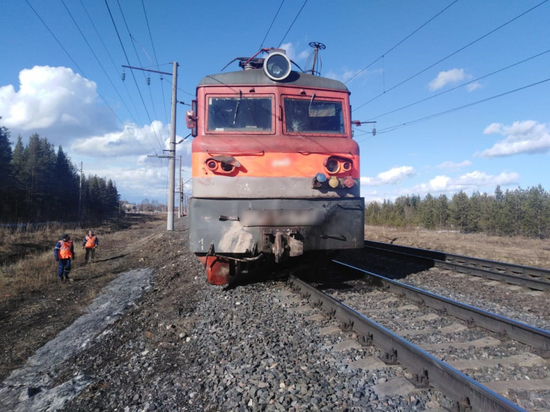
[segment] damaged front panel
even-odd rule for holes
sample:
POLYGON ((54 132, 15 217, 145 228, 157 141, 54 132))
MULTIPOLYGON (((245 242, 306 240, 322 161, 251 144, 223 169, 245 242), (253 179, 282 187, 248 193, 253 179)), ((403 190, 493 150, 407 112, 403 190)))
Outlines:
POLYGON ((254 256, 261 252, 275 255, 277 260, 286 256, 298 256, 307 251, 349 249, 362 248, 364 236, 364 202, 363 198, 327 199, 217 199, 213 201, 209 199, 192 198, 190 204, 190 245, 191 251, 197 254, 205 254, 209 253, 248 256, 254 256))

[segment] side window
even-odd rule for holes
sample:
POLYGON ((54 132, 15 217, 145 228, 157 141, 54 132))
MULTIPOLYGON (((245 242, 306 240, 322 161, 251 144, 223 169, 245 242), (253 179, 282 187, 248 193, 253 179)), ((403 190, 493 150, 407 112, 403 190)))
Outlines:
POLYGON ((337 101, 333 101, 310 99, 299 99, 285 98, 284 102, 286 131, 290 133, 309 133, 332 134, 344 134, 345 132, 342 107, 342 103, 337 101))
POLYGON ((208 131, 221 132, 226 131, 259 132, 269 132, 273 129, 272 104, 272 99, 269 97, 256 97, 252 98, 235 96, 237 97, 208 97, 208 131))

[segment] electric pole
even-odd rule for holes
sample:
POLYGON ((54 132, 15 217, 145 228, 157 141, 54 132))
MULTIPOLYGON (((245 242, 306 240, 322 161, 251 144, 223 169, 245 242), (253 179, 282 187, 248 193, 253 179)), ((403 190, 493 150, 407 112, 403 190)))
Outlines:
POLYGON ((183 196, 182 175, 182 157, 180 154, 179 159, 179 193, 178 214, 178 219, 182 217, 183 196))
POLYGON ((177 95, 177 73, 178 63, 173 61, 173 73, 169 73, 153 70, 123 65, 122 67, 137 70, 162 74, 167 75, 171 75, 173 79, 172 86, 171 126, 170 135, 170 148, 167 150, 163 150, 169 152, 169 156, 148 155, 148 157, 165 158, 169 159, 169 167, 168 172, 169 186, 167 212, 167 231, 174 231, 174 217, 175 173, 175 167, 176 145, 175 139, 176 135, 176 117, 177 95))
POLYGON ((178 63, 173 61, 173 71, 172 94, 171 123, 170 149, 169 166, 169 186, 168 207, 167 230, 172 231, 174 230, 174 206, 175 184, 175 174, 176 138, 176 117, 177 95, 177 71, 178 63))

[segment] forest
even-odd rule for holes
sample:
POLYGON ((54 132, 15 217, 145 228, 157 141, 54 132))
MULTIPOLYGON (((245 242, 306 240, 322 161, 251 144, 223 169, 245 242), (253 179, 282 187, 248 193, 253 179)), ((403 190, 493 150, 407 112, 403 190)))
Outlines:
POLYGON ((397 197, 395 201, 385 200, 382 204, 373 202, 366 205, 365 214, 366 223, 372 225, 387 225, 399 227, 415 226, 430 229, 445 229, 458 230, 462 232, 482 232, 488 234, 502 236, 521 236, 544 239, 550 237, 550 194, 540 185, 526 189, 519 188, 503 191, 498 185, 493 195, 475 192, 470 196, 463 191, 455 194, 450 198, 442 193, 438 198, 429 194, 422 198, 418 195, 397 197))
MULTIPOLYGON (((32 134, 25 145, 20 135, 12 151, 10 140, 10 131, 5 127, 0 127, 0 222, 5 223, 63 221, 79 221, 80 173, 60 145, 56 150, 46 137, 41 137, 37 134, 32 134)), ((82 210, 81 221, 91 222, 117 215, 119 207, 119 194, 113 181, 95 175, 82 178, 82 210)))

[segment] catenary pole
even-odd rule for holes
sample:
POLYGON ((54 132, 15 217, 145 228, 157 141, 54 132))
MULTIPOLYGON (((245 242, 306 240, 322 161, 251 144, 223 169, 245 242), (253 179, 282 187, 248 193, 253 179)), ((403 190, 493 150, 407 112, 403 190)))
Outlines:
POLYGON ((175 184, 175 167, 176 145, 175 139, 176 135, 176 116, 177 94, 177 71, 178 63, 173 61, 173 73, 162 72, 160 71, 124 65, 122 67, 130 69, 162 74, 163 75, 173 75, 172 92, 171 128, 170 141, 170 148, 167 150, 162 150, 170 152, 168 156, 148 155, 147 157, 165 158, 169 159, 168 177, 169 181, 169 187, 167 211, 167 231, 174 231, 174 206, 175 184))
POLYGON ((175 174, 176 138, 176 117, 177 95, 177 73, 178 63, 173 61, 172 103, 171 114, 171 124, 170 147, 169 170, 169 182, 168 205, 167 230, 172 232, 174 229, 174 206, 175 184, 175 174))
POLYGON ((179 159, 179 192, 178 213, 178 219, 182 217, 183 196, 182 175, 182 157, 180 154, 179 159))

